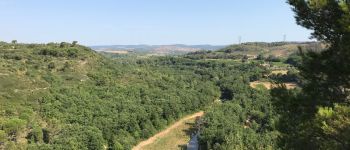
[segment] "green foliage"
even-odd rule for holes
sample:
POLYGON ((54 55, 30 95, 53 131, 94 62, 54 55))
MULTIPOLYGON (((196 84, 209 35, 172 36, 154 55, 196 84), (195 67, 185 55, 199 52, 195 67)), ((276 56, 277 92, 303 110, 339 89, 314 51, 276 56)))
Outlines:
POLYGON ((341 105, 336 104, 334 108, 324 107, 320 107, 316 115, 315 120, 315 126, 318 130, 319 128, 320 133, 322 136, 322 138, 320 142, 322 149, 348 149, 350 144, 350 108, 349 106, 341 105))
POLYGON ((279 141, 279 145, 286 149, 349 149, 349 108, 350 84, 349 75, 350 75, 348 62, 350 62, 350 32, 349 28, 350 22, 350 16, 349 11, 350 1, 340 0, 288 0, 296 14, 297 23, 305 28, 313 30, 312 36, 317 39, 327 44, 326 50, 318 51, 311 50, 307 51, 302 50, 300 54, 302 58, 302 63, 296 63, 301 59, 296 56, 292 56, 286 61, 299 67, 302 78, 301 82, 303 89, 302 91, 286 91, 282 89, 276 89, 272 91, 274 104, 281 117, 278 128, 282 135, 279 141))
POLYGON ((300 66, 302 61, 302 57, 297 53, 290 55, 285 62, 286 63, 291 65, 295 67, 299 67, 300 66))
POLYGON ((55 65, 54 62, 50 62, 48 65, 48 69, 51 69, 49 70, 55 69, 55 65))
POLYGON ((275 82, 280 83, 292 82, 295 83, 299 83, 301 82, 300 79, 301 78, 298 71, 295 69, 289 69, 287 72, 287 74, 282 74, 280 73, 276 74, 272 74, 268 76, 270 77, 267 77, 275 82))
POLYGON ((28 135, 27 138, 30 143, 43 143, 43 132, 42 128, 38 126, 34 126, 31 131, 28 135))
POLYGON ((347 37, 350 31, 349 28, 350 21, 349 14, 349 0, 289 0, 288 2, 293 6, 296 13, 296 17, 297 23, 301 25, 306 28, 315 31, 311 34, 319 40, 324 41, 328 43, 338 43, 340 39, 347 37))
POLYGON ((259 60, 265 60, 265 56, 263 54, 259 54, 256 59, 259 60))
POLYGON ((280 133, 275 128, 276 114, 274 114, 268 93, 263 91, 258 92, 247 87, 246 89, 247 93, 236 94, 235 98, 220 105, 215 107, 206 114, 204 118, 205 124, 201 132, 200 140, 204 149, 277 149, 276 141, 280 133))
POLYGON ((24 129, 25 129, 27 121, 16 118, 10 118, 12 119, 4 120, 6 121, 2 124, 2 128, 6 133, 14 138, 16 138, 17 135, 24 129))
POLYGON ((273 55, 269 55, 266 59, 266 61, 273 62, 281 62, 281 59, 273 55))
MULTIPOLYGON (((1 130, 0 131, 0 143, 6 143, 4 142, 7 141, 7 135, 5 131, 1 130)), ((0 144, 1 145, 3 144, 0 144)))
POLYGON ((103 148, 106 143, 104 139, 101 131, 95 127, 84 126, 76 125, 72 125, 63 130, 61 134, 54 140, 52 142, 55 147, 59 149, 75 149, 84 150, 84 149, 88 150, 103 149, 103 148))
POLYGON ((319 40, 325 42, 329 45, 328 48, 321 52, 312 52, 302 53, 303 59, 303 64, 300 68, 302 76, 310 82, 305 85, 305 92, 306 92, 313 97, 318 100, 318 104, 330 106, 335 102, 349 102, 349 93, 350 81, 348 77, 350 68, 348 64, 350 60, 350 29, 349 31, 350 17, 349 11, 350 1, 326 0, 327 1, 321 0, 289 0, 289 2, 293 7, 296 14, 297 23, 305 27, 314 31, 312 35, 319 40))

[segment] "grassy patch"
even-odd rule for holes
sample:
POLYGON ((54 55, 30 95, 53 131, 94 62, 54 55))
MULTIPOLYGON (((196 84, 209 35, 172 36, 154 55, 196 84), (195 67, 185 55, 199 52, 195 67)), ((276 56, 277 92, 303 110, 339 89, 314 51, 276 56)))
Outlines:
MULTIPOLYGON (((277 86, 276 84, 266 81, 256 81, 254 82, 250 82, 250 86, 253 88, 261 88, 262 86, 268 89, 270 89, 277 86)), ((293 89, 299 86, 295 83, 289 82, 287 83, 283 83, 286 87, 288 89, 293 89)))
POLYGON ((186 149, 186 146, 188 142, 190 139, 191 133, 193 133, 195 120, 197 118, 194 118, 190 119, 181 123, 181 125, 176 128, 172 129, 168 134, 161 138, 158 138, 155 142, 144 147, 143 150, 154 150, 158 149, 169 150, 177 150, 186 149))
POLYGON ((270 74, 279 74, 286 75, 288 72, 288 70, 275 70, 270 72, 272 73, 270 74))

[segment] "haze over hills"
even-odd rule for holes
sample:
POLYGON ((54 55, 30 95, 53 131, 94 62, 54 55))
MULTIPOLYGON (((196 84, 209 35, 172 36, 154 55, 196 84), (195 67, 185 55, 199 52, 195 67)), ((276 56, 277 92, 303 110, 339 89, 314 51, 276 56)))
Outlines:
POLYGON ((249 42, 240 44, 224 45, 187 45, 183 44, 163 45, 112 45, 92 46, 89 47, 98 52, 103 52, 119 54, 136 53, 144 53, 160 55, 183 54, 194 52, 203 51, 214 51, 218 50, 220 52, 232 53, 234 55, 252 55, 256 56, 259 54, 279 56, 286 57, 289 55, 298 51, 298 47, 302 47, 308 49, 321 49, 325 46, 318 42, 314 42, 303 42, 249 42))
POLYGON ((131 52, 143 52, 161 54, 180 54, 197 51, 202 50, 217 50, 225 47, 225 45, 208 45, 210 44, 202 45, 189 45, 181 44, 161 45, 150 45, 142 44, 140 45, 109 45, 93 46, 89 46, 93 49, 97 51, 101 51, 110 52, 117 51, 114 53, 118 53, 118 51, 122 51, 122 52, 126 51, 131 52))

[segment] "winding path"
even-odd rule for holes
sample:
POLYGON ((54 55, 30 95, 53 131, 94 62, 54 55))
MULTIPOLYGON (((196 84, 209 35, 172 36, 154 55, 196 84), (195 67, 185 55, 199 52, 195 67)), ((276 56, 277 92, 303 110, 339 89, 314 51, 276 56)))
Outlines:
POLYGON ((159 138, 161 138, 168 134, 171 130, 176 128, 182 124, 182 123, 186 121, 194 118, 203 116, 204 114, 204 112, 202 111, 195 113, 191 115, 185 117, 176 122, 169 127, 153 136, 144 141, 140 142, 137 146, 133 147, 132 150, 142 150, 145 146, 150 144, 154 142, 159 138))

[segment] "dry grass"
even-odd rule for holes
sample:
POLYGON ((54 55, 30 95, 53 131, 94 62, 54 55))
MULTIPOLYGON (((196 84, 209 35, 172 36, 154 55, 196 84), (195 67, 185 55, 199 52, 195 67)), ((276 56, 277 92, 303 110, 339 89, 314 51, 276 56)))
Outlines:
POLYGON ((298 85, 295 83, 283 83, 285 84, 287 89, 293 89, 297 87, 298 85))
MULTIPOLYGON (((268 89, 270 89, 277 86, 277 85, 270 82, 262 81, 256 81, 254 82, 250 82, 250 86, 253 88, 257 88, 259 85, 263 86, 268 89)), ((282 83, 285 84, 286 88, 289 89, 293 89, 297 87, 298 85, 295 83, 282 83)))
POLYGON ((279 74, 286 75, 288 71, 289 70, 275 70, 270 72, 272 73, 270 74, 279 74))
POLYGON ((119 51, 103 51, 107 53, 120 54, 128 54, 129 52, 128 51, 124 51, 120 50, 121 51, 117 50, 119 51))
POLYGON ((264 86, 265 88, 269 89, 273 88, 270 86, 272 85, 271 82, 256 81, 252 82, 250 82, 250 86, 253 88, 256 88, 260 85, 264 86))

